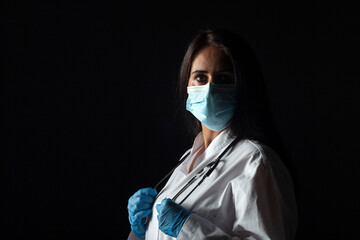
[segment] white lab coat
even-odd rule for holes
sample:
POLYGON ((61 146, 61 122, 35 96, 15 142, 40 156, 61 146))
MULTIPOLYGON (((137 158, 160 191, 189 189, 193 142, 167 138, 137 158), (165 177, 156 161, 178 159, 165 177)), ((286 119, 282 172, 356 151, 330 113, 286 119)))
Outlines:
MULTIPOLYGON (((177 239, 192 239, 196 240, 207 239, 273 239, 277 240, 294 239, 297 226, 297 211, 291 178, 287 170, 278 157, 271 149, 255 141, 247 140, 241 140, 225 154, 216 168, 212 173, 181 205, 193 212, 182 227, 177 239)), ((192 172, 188 171, 191 163, 197 153, 204 145, 202 132, 196 137, 190 154, 187 158, 173 173, 165 186, 159 193, 152 210, 153 212, 149 219, 146 234, 145 240, 166 239, 175 239, 160 231, 157 218, 158 213, 154 207, 165 198, 172 198, 197 172, 216 158, 234 139, 230 134, 229 130, 225 129, 215 138, 204 152, 197 159, 192 172)), ((179 203, 192 189, 200 178, 174 201, 179 203)))

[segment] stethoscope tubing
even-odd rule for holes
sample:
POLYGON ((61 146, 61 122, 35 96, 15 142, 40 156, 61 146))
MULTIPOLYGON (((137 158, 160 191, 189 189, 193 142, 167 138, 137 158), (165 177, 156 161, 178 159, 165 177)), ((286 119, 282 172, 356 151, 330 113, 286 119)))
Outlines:
MULTIPOLYGON (((235 145, 235 144, 239 139, 239 137, 236 137, 227 147, 217 158, 199 171, 198 172, 193 178, 189 180, 185 186, 181 189, 179 191, 172 199, 174 201, 198 178, 199 174, 207 167, 210 167, 208 171, 203 175, 201 180, 198 183, 185 197, 182 201, 178 203, 180 205, 188 198, 197 187, 201 185, 201 184, 205 179, 206 178, 210 176, 210 175, 215 169, 221 160, 223 156, 227 153, 230 148, 235 145)), ((156 189, 168 176, 172 174, 179 165, 189 156, 190 152, 183 157, 182 157, 177 165, 164 177, 156 184, 154 188, 156 189)))

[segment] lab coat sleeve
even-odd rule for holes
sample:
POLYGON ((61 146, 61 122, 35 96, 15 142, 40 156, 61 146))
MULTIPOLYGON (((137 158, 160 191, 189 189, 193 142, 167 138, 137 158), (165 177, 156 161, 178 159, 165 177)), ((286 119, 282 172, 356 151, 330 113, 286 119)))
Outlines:
POLYGON ((287 233, 286 221, 292 222, 292 219, 285 219, 287 211, 272 170, 269 164, 261 159, 254 163, 250 167, 249 175, 245 176, 240 176, 234 179, 230 182, 232 190, 232 197, 231 201, 233 206, 229 207, 228 211, 235 211, 235 220, 228 223, 232 225, 232 233, 226 233, 220 228, 208 220, 195 214, 190 215, 179 234, 178 239, 244 239, 248 240, 257 239, 274 239, 278 240, 293 239, 292 235, 287 233))
POLYGON ((283 194, 288 195, 292 195, 292 188, 284 189, 277 183, 276 179, 281 179, 287 183, 291 183, 291 179, 287 179, 286 172, 281 173, 281 170, 278 174, 285 174, 283 177, 279 176, 275 177, 274 172, 269 162, 262 159, 247 178, 243 179, 238 178, 233 183, 234 205, 235 203, 236 219, 234 225, 233 232, 237 234, 245 231, 256 239, 274 239, 279 240, 294 239, 290 232, 291 226, 294 221, 290 215, 288 205, 284 199, 283 194))

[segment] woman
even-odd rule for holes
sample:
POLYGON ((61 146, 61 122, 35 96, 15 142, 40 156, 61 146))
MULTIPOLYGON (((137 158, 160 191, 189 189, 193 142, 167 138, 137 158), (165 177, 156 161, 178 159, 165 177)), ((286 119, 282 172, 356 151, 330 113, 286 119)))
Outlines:
POLYGON ((199 33, 189 45, 180 69, 179 93, 187 124, 192 131, 197 134, 192 147, 184 156, 181 163, 172 174, 164 188, 158 193, 155 189, 149 188, 140 189, 129 200, 128 206, 130 223, 133 234, 139 238, 158 239, 294 239, 297 225, 297 212, 291 177, 286 168, 274 151, 264 143, 267 137, 266 104, 266 96, 262 81, 261 72, 255 56, 248 45, 234 33, 224 30, 206 30, 199 33))

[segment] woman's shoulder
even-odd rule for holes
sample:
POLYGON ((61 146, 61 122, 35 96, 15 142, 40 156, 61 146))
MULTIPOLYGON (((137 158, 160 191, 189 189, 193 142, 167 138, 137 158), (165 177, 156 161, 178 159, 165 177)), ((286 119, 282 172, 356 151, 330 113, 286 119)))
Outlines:
POLYGON ((260 166, 268 167, 271 165, 278 165, 282 163, 279 157, 273 149, 267 145, 259 141, 255 140, 247 139, 243 139, 238 142, 235 147, 232 154, 235 159, 234 160, 245 167, 252 168, 257 168, 260 166))
POLYGON ((244 139, 239 141, 236 145, 233 151, 237 154, 252 156, 258 156, 262 161, 266 161, 270 158, 276 156, 276 154, 270 147, 259 141, 255 140, 248 139, 244 139))
POLYGON ((245 167, 249 169, 256 172, 260 169, 265 171, 269 171, 277 173, 284 173, 288 176, 288 170, 279 156, 271 147, 259 141, 254 140, 244 139, 239 142, 238 145, 234 151, 234 156, 240 164, 243 160, 243 165, 245 162, 245 167))

